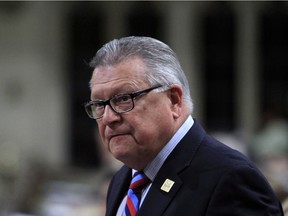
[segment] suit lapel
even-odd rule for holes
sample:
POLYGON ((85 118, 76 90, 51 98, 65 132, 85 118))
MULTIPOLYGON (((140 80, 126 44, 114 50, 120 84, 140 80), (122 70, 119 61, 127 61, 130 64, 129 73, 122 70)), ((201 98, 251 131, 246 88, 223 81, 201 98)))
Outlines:
POLYGON ((106 204, 108 205, 106 209, 107 209, 106 216, 115 216, 117 213, 119 206, 127 192, 132 178, 131 169, 125 166, 123 166, 113 179, 114 180, 111 180, 116 182, 111 182, 111 185, 113 185, 108 192, 108 196, 109 202, 106 204))
POLYGON ((137 213, 138 216, 155 215, 162 215, 162 214, 176 194, 182 184, 182 182, 179 178, 171 177, 168 180, 173 181, 173 185, 168 192, 161 189, 161 188, 164 183, 166 179, 160 185, 160 182, 156 182, 154 181, 142 205, 138 214, 137 213))
POLYGON ((155 215, 162 215, 174 198, 177 192, 181 187, 183 183, 179 175, 191 162, 193 158, 195 153, 204 137, 206 133, 199 124, 195 121, 193 126, 169 156, 159 171, 151 186, 151 187, 141 207, 138 216, 155 215), (162 188, 163 185, 167 179, 171 182, 171 181, 175 183, 172 186, 168 184, 168 189, 170 189, 168 192, 162 188))

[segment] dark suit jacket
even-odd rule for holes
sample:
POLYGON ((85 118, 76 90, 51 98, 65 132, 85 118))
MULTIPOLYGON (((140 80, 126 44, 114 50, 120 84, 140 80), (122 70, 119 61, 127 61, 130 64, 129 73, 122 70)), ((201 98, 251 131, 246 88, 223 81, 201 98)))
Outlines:
MULTIPOLYGON (((254 164, 241 154, 207 135, 200 125, 195 121, 193 126, 169 156, 159 171, 142 205, 138 214, 140 216, 158 216, 162 215, 169 216, 241 216, 278 216, 283 215, 282 207, 265 178, 255 166, 254 164), (170 191, 166 192, 160 189, 167 178, 175 182, 170 191)), ((116 174, 113 178, 110 184, 107 196, 107 207, 106 216, 115 216, 118 208, 123 198, 127 192, 131 179, 131 169, 124 165, 116 174)))

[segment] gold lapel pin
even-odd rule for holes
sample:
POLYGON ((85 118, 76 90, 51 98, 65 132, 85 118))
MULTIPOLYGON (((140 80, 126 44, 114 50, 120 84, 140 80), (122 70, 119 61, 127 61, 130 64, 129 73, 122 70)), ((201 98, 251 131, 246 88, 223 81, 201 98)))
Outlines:
POLYGON ((166 179, 162 186, 161 185, 161 190, 162 190, 168 193, 171 189, 175 182, 169 179, 166 179))

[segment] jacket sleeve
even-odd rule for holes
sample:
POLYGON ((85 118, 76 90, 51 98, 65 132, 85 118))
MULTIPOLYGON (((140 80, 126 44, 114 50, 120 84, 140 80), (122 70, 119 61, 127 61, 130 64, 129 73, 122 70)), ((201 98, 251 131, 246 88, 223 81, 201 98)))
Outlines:
POLYGON ((225 172, 219 181, 211 197, 207 211, 206 215, 209 216, 221 215, 222 216, 251 216, 284 216, 283 212, 282 207, 278 199, 271 188, 264 176, 256 169, 247 165, 243 165, 225 172))

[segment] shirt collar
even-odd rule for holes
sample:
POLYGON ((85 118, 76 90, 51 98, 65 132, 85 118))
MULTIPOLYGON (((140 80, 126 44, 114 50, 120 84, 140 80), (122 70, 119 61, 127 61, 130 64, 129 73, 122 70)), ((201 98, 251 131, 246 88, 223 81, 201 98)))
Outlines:
MULTIPOLYGON (((180 141, 186 134, 193 125, 194 121, 191 115, 190 114, 186 120, 177 131, 170 140, 157 155, 146 167, 144 170, 145 175, 152 181, 153 181, 161 167, 167 158, 174 149, 177 146, 180 141)), ((132 177, 136 171, 133 168, 132 173, 132 177)))

